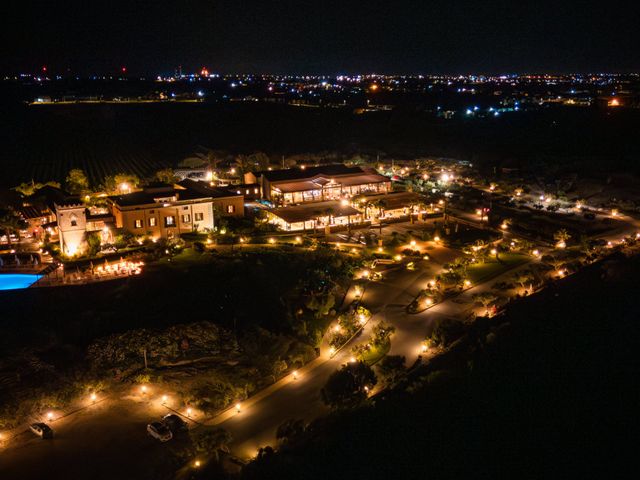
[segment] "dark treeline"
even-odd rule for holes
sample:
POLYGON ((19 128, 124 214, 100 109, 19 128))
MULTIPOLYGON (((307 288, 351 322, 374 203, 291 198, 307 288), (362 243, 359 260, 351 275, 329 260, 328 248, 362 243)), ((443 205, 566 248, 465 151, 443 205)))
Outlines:
POLYGON ((346 157, 357 154, 385 158, 411 158, 422 155, 443 156, 470 160, 492 172, 494 166, 510 166, 556 168, 560 166, 584 174, 599 175, 613 171, 636 172, 640 169, 636 160, 640 152, 640 138, 636 133, 640 125, 640 110, 607 111, 595 108, 552 108, 538 111, 506 113, 497 118, 443 120, 419 109, 406 106, 390 111, 357 115, 350 109, 323 109, 253 103, 211 104, 188 104, 27 106, 15 104, 3 110, 2 116, 4 148, 0 154, 0 165, 3 169, 0 186, 8 187, 33 179, 37 181, 63 180, 70 168, 84 168, 95 181, 101 181, 100 176, 130 168, 151 174, 154 170, 175 164, 202 146, 235 154, 263 151, 278 163, 281 156, 334 151, 346 157))

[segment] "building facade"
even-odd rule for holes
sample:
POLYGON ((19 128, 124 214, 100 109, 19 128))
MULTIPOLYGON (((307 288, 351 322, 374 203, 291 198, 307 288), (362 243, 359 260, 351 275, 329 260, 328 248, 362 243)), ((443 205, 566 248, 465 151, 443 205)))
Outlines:
POLYGON ((379 174, 373 170, 357 167, 349 167, 341 164, 323 166, 258 172, 255 176, 260 185, 263 198, 279 206, 292 205, 305 203, 338 200, 362 194, 383 194, 391 191, 391 180, 387 177, 379 174))

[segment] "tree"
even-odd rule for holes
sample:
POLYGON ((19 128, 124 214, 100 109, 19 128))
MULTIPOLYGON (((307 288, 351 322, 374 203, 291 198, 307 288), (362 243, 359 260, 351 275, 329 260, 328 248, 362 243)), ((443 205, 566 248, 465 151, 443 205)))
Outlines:
POLYGON ((33 182, 34 181, 22 183, 12 189, 20 193, 25 196, 30 196, 32 195, 42 188, 46 186, 50 186, 56 188, 60 188, 60 183, 54 181, 50 181, 45 183, 33 182))
POLYGON ((20 239, 20 230, 26 229, 28 227, 28 223, 16 212, 12 209, 0 209, 0 229, 7 237, 7 242, 11 248, 11 233, 15 234, 20 239))
POLYGON ((276 433, 276 438, 284 442, 289 443, 293 442, 297 438, 304 433, 306 427, 303 419, 289 419, 278 426, 276 433))
POLYGON ((495 294, 490 291, 487 291, 472 295, 473 300, 483 305, 484 309, 488 309, 490 305, 494 303, 498 298, 495 294))
POLYGON ((101 235, 97 232, 90 232, 86 234, 86 239, 88 246, 88 256, 94 256, 100 251, 101 247, 101 235))
POLYGON ((525 285, 528 283, 530 284, 534 281, 534 277, 532 272, 528 270, 522 270, 515 273, 514 278, 515 283, 519 284, 522 289, 526 289, 525 285))
POLYGON ((219 461, 219 450, 228 450, 228 444, 233 440, 230 434, 226 429, 203 426, 199 428, 191 430, 190 433, 192 441, 196 454, 207 455, 214 455, 217 461, 219 461))
POLYGON ((178 180, 174 173, 173 169, 169 168, 158 170, 155 174, 156 179, 161 182, 167 184, 172 185, 178 180))
POLYGON ((384 384, 387 387, 397 384, 400 379, 405 375, 406 371, 404 364, 405 364, 405 357, 397 355, 387 355, 378 363, 377 368, 384 384))
POLYGON ((115 175, 106 177, 104 181, 103 187, 106 192, 111 195, 116 194, 122 194, 129 193, 135 189, 136 189, 140 182, 139 178, 135 174, 119 173, 115 175))
POLYGON ((68 192, 76 195, 80 195, 88 192, 89 188, 89 184, 88 179, 85 173, 82 169, 71 169, 68 174, 65 181, 65 186, 68 192))
POLYGON ((383 321, 381 321, 373 327, 372 332, 372 344, 378 347, 384 345, 388 341, 390 337, 395 331, 395 327, 391 325, 387 324, 383 321))
POLYGON ((362 362, 350 363, 332 374, 321 391, 321 398, 325 404, 335 409, 350 408, 357 406, 366 399, 368 390, 376 384, 377 380, 374 372, 371 367, 362 362))
POLYGON ((433 345, 441 345, 446 346, 452 343, 463 335, 465 331, 464 324, 458 320, 451 318, 444 318, 436 323, 436 326, 431 334, 430 339, 433 345))
POLYGON ((571 238, 571 236, 567 231, 566 229, 560 229, 554 234, 554 238, 558 244, 566 245, 567 240, 571 238))

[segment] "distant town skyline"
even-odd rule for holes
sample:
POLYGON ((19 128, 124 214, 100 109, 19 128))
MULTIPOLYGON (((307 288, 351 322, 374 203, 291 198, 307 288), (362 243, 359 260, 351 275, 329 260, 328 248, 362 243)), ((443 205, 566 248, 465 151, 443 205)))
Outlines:
POLYGON ((6 17, 1 68, 4 74, 41 71, 45 68, 52 74, 102 75, 123 72, 135 76, 170 74, 181 64, 184 72, 195 72, 206 66, 211 72, 228 73, 316 74, 331 75, 361 73, 402 74, 464 74, 630 72, 640 70, 633 40, 640 12, 639 5, 621 7, 621 2, 537 2, 529 4, 491 0, 476 2, 468 0, 451 1, 339 2, 329 0, 325 2, 189 1, 179 5, 161 0, 154 2, 114 2, 22 2, 6 17))

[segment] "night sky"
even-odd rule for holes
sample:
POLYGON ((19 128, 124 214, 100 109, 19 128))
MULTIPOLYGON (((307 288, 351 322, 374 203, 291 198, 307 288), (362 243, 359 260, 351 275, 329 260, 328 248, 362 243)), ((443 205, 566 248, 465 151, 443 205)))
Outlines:
POLYGON ((33 1, 4 0, 0 44, 0 69, 5 73, 36 71, 46 64, 50 73, 104 74, 117 72, 123 64, 131 75, 152 75, 172 72, 180 63, 186 72, 206 66, 212 71, 224 73, 495 73, 640 71, 639 38, 640 2, 625 2, 487 0, 481 1, 458 0, 314 1, 299 0, 255 1, 231 0, 135 0, 33 1))

